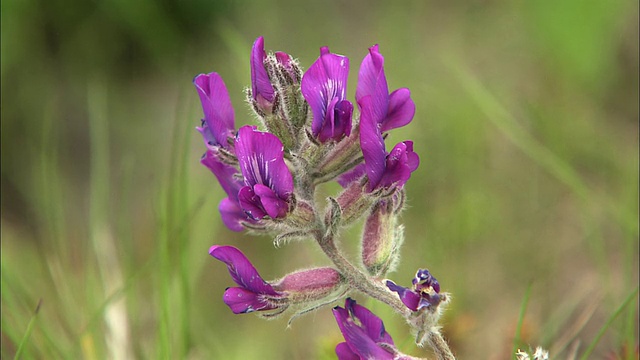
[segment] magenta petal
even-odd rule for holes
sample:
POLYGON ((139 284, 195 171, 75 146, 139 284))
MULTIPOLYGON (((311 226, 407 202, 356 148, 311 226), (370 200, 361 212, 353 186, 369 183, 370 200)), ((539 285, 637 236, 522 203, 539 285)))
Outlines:
POLYGON ((346 342, 342 342, 337 345, 335 349, 336 355, 338 356, 338 360, 360 360, 361 358, 357 354, 353 352, 346 342))
POLYGON ((265 67, 264 62, 266 55, 264 48, 264 38, 261 36, 256 39, 253 45, 251 53, 251 72, 252 94, 254 100, 260 102, 258 97, 260 96, 265 100, 270 103, 274 102, 275 92, 265 67))
POLYGON ((239 204, 243 211, 255 220, 260 220, 264 218, 267 214, 261 203, 259 198, 250 186, 244 186, 238 193, 238 198, 239 204))
POLYGON ((321 55, 303 75, 301 85, 301 92, 311 108, 313 113, 312 128, 312 133, 317 136, 326 127, 333 121, 328 120, 334 116, 334 115, 329 107, 331 103, 336 104, 336 98, 340 101, 346 99, 346 90, 349 68, 349 61, 347 57, 329 53, 328 48, 325 47, 321 49, 321 55))
POLYGON ((366 168, 364 163, 361 163, 348 172, 344 173, 338 177, 337 182, 344 188, 345 188, 354 181, 359 180, 365 173, 366 168))
POLYGON ((252 186, 256 184, 262 184, 267 186, 273 190, 280 198, 284 200, 288 199, 293 190, 293 179, 290 171, 284 161, 284 155, 282 142, 273 134, 266 132, 261 132, 252 126, 244 126, 238 130, 235 145, 236 152, 242 173, 245 179, 245 184, 252 186))
POLYGON ((243 226, 241 224, 242 221, 249 222, 253 222, 247 216, 245 212, 240 208, 239 204, 233 201, 229 198, 224 198, 220 203, 218 208, 220 212, 223 223, 227 226, 230 230, 238 232, 243 230, 243 226))
POLYGON ((388 99, 389 103, 388 108, 388 112, 382 123, 381 132, 386 132, 392 129, 404 126, 411 122, 414 116, 416 107, 412 99, 411 98, 409 89, 405 88, 401 88, 396 90, 390 94, 388 99))
POLYGON ((368 191, 372 191, 376 188, 384 173, 385 169, 386 155, 384 141, 380 132, 379 126, 372 114, 371 96, 366 96, 359 100, 359 104, 362 112, 360 122, 360 139, 362 152, 364 157, 366 172, 369 180, 368 187, 368 191))
POLYGON ((256 195, 259 196, 262 206, 266 211, 268 215, 272 218, 281 218, 285 217, 288 211, 288 203, 285 201, 279 198, 273 190, 266 186, 261 184, 256 184, 253 189, 256 195))
POLYGON ((387 82, 384 72, 384 59, 378 50, 378 44, 369 49, 369 54, 363 60, 360 67, 358 79, 358 84, 356 92, 356 99, 359 105, 361 99, 367 96, 371 96, 372 115, 376 122, 381 122, 387 116, 389 97, 387 82))
POLYGON ((352 118, 353 108, 353 104, 347 100, 343 100, 336 104, 334 111, 334 139, 338 140, 344 136, 349 136, 351 133, 352 118))
POLYGON ((338 307, 333 309, 334 315, 347 344, 352 352, 365 359, 394 359, 393 355, 378 345, 379 341, 393 346, 393 342, 385 330, 381 320, 365 308, 358 305, 352 299, 347 299, 345 305, 345 309, 338 307), (375 333, 376 329, 379 332, 375 333), (355 320, 352 316, 356 317, 355 320))
POLYGON ((408 163, 407 148, 405 143, 398 143, 388 155, 386 159, 384 174, 379 183, 379 187, 390 187, 393 185, 400 187, 402 187, 410 177, 411 173, 408 163))
POLYGON ((359 305, 352 299, 348 299, 345 306, 360 322, 360 327, 363 328, 371 339, 378 343, 384 343, 394 345, 393 339, 391 337, 386 331, 384 327, 383 321, 369 310, 363 306, 359 305))
POLYGON ((213 72, 208 74, 201 74, 195 77, 194 84, 199 95, 205 117, 203 117, 211 133, 219 146, 227 148, 227 138, 235 128, 234 119, 234 112, 227 89, 221 77, 217 73, 213 72))
POLYGON ((210 255, 226 264, 230 274, 235 282, 242 287, 257 294, 263 294, 275 296, 279 295, 268 283, 264 281, 255 268, 242 252, 238 249, 232 246, 226 246, 214 245, 209 250, 210 255))
POLYGON ((234 167, 224 163, 219 159, 216 152, 212 150, 208 150, 202 157, 200 162, 204 165, 215 175, 223 189, 232 200, 236 201, 238 192, 242 185, 241 181, 235 178, 234 175, 238 173, 237 169, 234 167))
POLYGON ((407 163, 408 167, 411 172, 415 171, 418 167, 420 162, 419 157, 413 150, 413 141, 404 141, 405 145, 406 145, 407 157, 407 163))
POLYGON ((387 280, 386 285, 391 291, 398 293, 401 300, 410 310, 414 311, 418 310, 421 299, 420 295, 408 288, 397 285, 392 281, 387 280))
POLYGON ((236 314, 250 313, 255 311, 268 310, 274 309, 276 307, 260 299, 259 295, 247 289, 238 287, 231 287, 226 290, 223 296, 224 303, 236 314))

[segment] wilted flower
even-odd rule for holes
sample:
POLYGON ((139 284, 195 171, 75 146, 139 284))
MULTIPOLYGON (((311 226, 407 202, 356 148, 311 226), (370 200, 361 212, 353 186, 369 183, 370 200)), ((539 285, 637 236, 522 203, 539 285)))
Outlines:
POLYGON ((217 73, 213 72, 208 74, 201 74, 195 77, 193 81, 200 98, 204 114, 202 121, 202 126, 197 128, 199 132, 203 135, 205 142, 209 147, 218 147, 229 148, 228 137, 232 136, 235 129, 234 120, 234 112, 227 89, 221 77, 217 73))
POLYGON ((372 359, 388 360, 397 359, 413 359, 412 357, 399 353, 395 347, 392 337, 386 332, 382 320, 366 308, 357 304, 355 300, 347 298, 345 302, 345 308, 335 307, 333 312, 339 327, 346 341, 337 345, 335 350, 340 360, 363 359, 361 360, 372 359))
POLYGON ((353 106, 351 102, 346 99, 346 87, 349 69, 349 59, 344 56, 330 53, 328 47, 322 47, 320 56, 303 75, 301 86, 302 94, 309 104, 313 112, 312 133, 321 142, 326 142, 330 140, 337 141, 351 134, 351 125, 353 106))
POLYGON ((238 195, 239 202, 242 209, 254 219, 259 220, 267 216, 274 218, 284 218, 288 212, 293 189, 293 179, 290 171, 284 161, 283 146, 279 139, 271 133, 258 131, 254 126, 244 126, 238 130, 235 142, 235 148, 242 174, 244 178, 245 186, 240 189, 238 195))
POLYGON ((334 269, 327 267, 302 270, 289 274, 281 279, 270 283, 264 280, 243 253, 235 247, 215 245, 209 249, 210 255, 226 264, 233 281, 240 286, 225 289, 223 300, 235 314, 248 313, 258 311, 279 310, 284 311, 290 305, 319 300, 333 293, 341 286, 342 276, 334 269))
POLYGON ((424 308, 434 307, 438 305, 443 299, 440 293, 440 286, 437 280, 432 276, 428 270, 424 269, 417 270, 416 277, 412 280, 413 288, 408 288, 397 285, 392 280, 387 280, 386 285, 392 291, 398 293, 401 300, 411 311, 418 311, 424 308))

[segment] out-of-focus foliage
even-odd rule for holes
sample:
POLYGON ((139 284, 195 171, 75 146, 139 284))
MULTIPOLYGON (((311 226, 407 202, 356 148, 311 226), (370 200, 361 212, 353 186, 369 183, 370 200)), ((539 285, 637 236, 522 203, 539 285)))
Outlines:
MULTIPOLYGON (((195 129, 202 114, 190 80, 199 73, 215 71, 224 77, 236 109, 237 124, 253 121, 241 90, 249 84, 249 51, 254 38, 263 34, 268 49, 290 52, 307 69, 323 45, 351 59, 349 93, 353 99, 359 64, 369 46, 379 43, 390 88, 409 87, 418 109, 413 123, 391 135, 391 143, 411 138, 423 162, 407 185, 406 236, 401 265, 391 276, 397 283, 407 283, 417 268, 427 267, 454 297, 443 328, 459 358, 508 359, 526 286, 532 286, 518 345, 543 345, 554 358, 585 350, 601 328, 638 284, 638 2, 627 0, 412 2, 365 1, 293 2, 174 0, 152 1, 6 0, 1 3, 2 149, 2 357, 11 358, 20 348, 25 358, 101 358, 109 355, 145 358, 330 358, 341 337, 328 308, 298 320, 288 332, 285 319, 267 323, 253 316, 233 316, 221 301, 222 291, 232 284, 223 267, 207 256, 211 244, 234 244, 248 255, 266 278, 276 278, 293 270, 325 261, 314 244, 296 243, 274 250, 269 239, 231 233, 221 226, 216 207, 222 195, 212 175, 197 162, 205 149, 195 129), (39 298, 43 302, 28 339, 24 337, 39 298)), ((638 346, 637 298, 612 323, 594 350, 594 358, 638 346)), ((381 316, 403 352, 429 356, 413 346, 405 326, 378 302, 357 299, 381 316)), ((357 225, 340 244, 356 255, 360 234, 357 225)))

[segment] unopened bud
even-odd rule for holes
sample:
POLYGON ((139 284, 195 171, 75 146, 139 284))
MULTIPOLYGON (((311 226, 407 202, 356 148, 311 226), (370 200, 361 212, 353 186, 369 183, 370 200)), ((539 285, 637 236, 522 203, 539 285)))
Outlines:
POLYGON ((393 269, 398 259, 399 253, 399 249, 404 239, 403 232, 403 226, 397 223, 397 216, 394 211, 392 201, 381 200, 375 205, 365 223, 362 241, 362 259, 366 268, 371 275, 378 277, 383 276, 388 272, 393 269))

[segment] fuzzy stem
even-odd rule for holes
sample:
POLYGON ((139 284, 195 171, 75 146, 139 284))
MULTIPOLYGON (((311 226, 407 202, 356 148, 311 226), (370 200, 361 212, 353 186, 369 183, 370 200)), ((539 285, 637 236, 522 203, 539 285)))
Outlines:
MULTIPOLYGON (((332 233, 323 236, 321 232, 316 231, 314 233, 318 243, 324 252, 332 261, 353 287, 362 292, 392 307, 398 313, 406 319, 413 313, 403 304, 399 298, 392 295, 382 283, 366 275, 342 256, 335 244, 332 233)), ((454 356, 445 340, 436 328, 430 328, 427 337, 427 341, 439 360, 456 360, 454 356)))
POLYGON ((350 284, 358 290, 376 299, 389 305, 397 312, 405 318, 411 314, 410 310, 380 282, 373 279, 366 275, 342 256, 335 244, 332 233, 324 236, 320 232, 316 232, 315 235, 318 243, 324 252, 332 261, 345 278, 347 278, 350 284))
POLYGON ((447 343, 437 329, 431 328, 427 336, 427 340, 429 344, 434 351, 436 355, 438 360, 455 360, 455 357, 451 351, 447 343))

